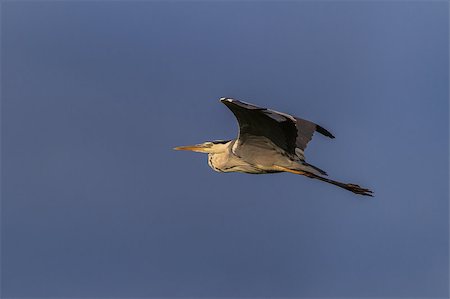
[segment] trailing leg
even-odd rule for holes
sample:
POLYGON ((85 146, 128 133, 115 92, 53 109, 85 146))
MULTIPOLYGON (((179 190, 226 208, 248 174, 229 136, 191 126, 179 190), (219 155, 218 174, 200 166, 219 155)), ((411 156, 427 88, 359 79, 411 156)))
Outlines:
POLYGON ((278 170, 292 173, 306 176, 310 178, 317 179, 334 185, 360 195, 369 196, 373 197, 373 191, 369 190, 370 189, 363 188, 358 185, 349 183, 344 183, 333 180, 308 172, 299 170, 295 170, 279 166, 275 166, 278 170))
POLYGON ((317 179, 334 185, 342 188, 352 192, 356 194, 373 197, 373 191, 369 190, 370 189, 360 187, 359 185, 348 183, 344 183, 336 181, 326 178, 318 176, 313 174, 311 175, 305 175, 311 178, 317 179))

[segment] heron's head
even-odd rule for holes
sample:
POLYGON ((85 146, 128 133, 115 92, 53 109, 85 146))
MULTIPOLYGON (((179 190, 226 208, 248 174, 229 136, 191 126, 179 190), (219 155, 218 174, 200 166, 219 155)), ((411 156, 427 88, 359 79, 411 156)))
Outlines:
POLYGON ((174 147, 174 150, 184 150, 197 152, 206 153, 218 153, 222 152, 226 150, 230 141, 230 140, 225 141, 221 140, 217 140, 219 141, 210 141, 195 145, 174 147))

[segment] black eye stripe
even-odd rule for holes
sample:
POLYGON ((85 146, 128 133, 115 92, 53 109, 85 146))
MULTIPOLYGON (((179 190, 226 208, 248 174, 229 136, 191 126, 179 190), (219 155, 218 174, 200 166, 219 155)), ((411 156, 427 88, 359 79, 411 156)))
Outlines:
POLYGON ((216 141, 211 142, 214 144, 225 144, 229 142, 230 141, 232 140, 218 140, 216 141))

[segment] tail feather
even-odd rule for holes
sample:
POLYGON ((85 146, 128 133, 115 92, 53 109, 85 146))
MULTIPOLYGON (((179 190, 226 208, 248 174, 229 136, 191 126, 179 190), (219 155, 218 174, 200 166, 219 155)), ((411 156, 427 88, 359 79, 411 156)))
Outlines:
POLYGON ((310 169, 301 169, 304 170, 308 170, 308 171, 313 173, 317 175, 323 175, 327 176, 327 173, 323 170, 313 165, 307 163, 303 161, 304 162, 301 162, 302 165, 308 168, 312 168, 310 169))

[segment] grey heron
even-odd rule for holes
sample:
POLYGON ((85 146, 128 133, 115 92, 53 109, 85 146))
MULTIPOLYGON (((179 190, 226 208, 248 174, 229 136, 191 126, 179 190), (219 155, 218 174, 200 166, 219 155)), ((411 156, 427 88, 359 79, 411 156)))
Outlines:
POLYGON ((284 172, 292 173, 323 181, 364 196, 373 196, 372 191, 355 184, 340 182, 326 178, 326 172, 315 166, 308 164, 305 160, 304 151, 315 131, 329 138, 335 138, 329 131, 314 123, 288 114, 265 108, 241 101, 229 98, 221 98, 220 101, 228 107, 237 119, 239 126, 239 133, 237 139, 222 141, 210 141, 195 145, 174 147, 175 150, 186 150, 208 154, 208 164, 214 170, 220 172, 240 172, 254 174, 262 174, 284 172))

